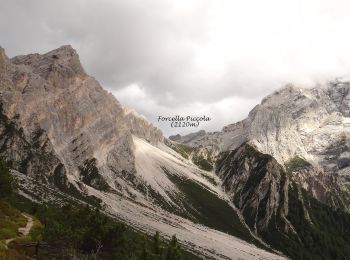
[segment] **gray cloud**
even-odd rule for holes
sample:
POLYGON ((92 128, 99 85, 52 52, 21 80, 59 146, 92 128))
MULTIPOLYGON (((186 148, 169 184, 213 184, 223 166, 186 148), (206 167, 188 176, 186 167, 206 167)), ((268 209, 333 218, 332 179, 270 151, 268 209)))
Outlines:
MULTIPOLYGON (((0 0, 0 43, 6 50, 9 56, 34 52, 45 52, 65 44, 70 44, 76 48, 87 71, 94 76, 123 103, 144 114, 168 134, 178 132, 154 121, 157 114, 204 113, 212 115, 215 120, 202 127, 212 130, 220 129, 223 125, 243 118, 248 112, 263 96, 289 82, 308 86, 339 76, 348 75, 350 67, 350 38, 346 33, 350 25, 349 2, 340 0, 336 4, 331 0, 317 1, 254 1, 136 0, 67 0, 55 1, 33 0, 0 0)), ((192 129, 181 129, 181 133, 192 129)))

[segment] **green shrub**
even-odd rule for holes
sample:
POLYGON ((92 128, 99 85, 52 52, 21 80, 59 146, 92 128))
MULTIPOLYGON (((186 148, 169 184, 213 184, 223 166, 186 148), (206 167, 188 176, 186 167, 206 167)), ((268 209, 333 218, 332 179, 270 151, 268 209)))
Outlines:
POLYGON ((290 173, 297 170, 302 169, 311 165, 311 164, 304 159, 298 156, 295 156, 292 158, 285 164, 287 172, 290 173))

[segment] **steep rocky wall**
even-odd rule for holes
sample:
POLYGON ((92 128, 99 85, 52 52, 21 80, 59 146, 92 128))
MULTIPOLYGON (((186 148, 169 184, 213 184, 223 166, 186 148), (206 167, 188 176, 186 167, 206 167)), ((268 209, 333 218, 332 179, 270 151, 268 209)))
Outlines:
MULTIPOLYGON (((143 117, 134 112, 122 107, 112 94, 103 89, 95 79, 87 75, 80 63, 78 53, 70 46, 63 46, 45 54, 33 54, 18 56, 11 59, 7 58, 2 48, 0 54, 0 100, 3 116, 11 120, 15 119, 17 128, 21 129, 23 139, 33 141, 39 131, 44 133, 46 142, 59 161, 63 164, 69 179, 80 181, 81 168, 93 158, 99 173, 113 187, 121 174, 135 174, 133 147, 131 135, 135 135, 146 140, 154 145, 163 141, 163 134, 143 117), (125 139, 125 135, 130 137, 125 139)), ((35 173, 34 169, 28 168, 27 172, 35 173)))

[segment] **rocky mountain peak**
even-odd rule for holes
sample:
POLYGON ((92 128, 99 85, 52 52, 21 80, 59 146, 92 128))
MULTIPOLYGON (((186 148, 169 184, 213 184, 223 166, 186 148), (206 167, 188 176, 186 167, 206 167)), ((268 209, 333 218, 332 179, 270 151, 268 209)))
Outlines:
POLYGON ((43 55, 47 60, 52 62, 53 63, 57 62, 61 65, 64 65, 70 68, 74 71, 79 74, 85 74, 85 72, 80 62, 80 59, 78 54, 74 48, 70 45, 64 45, 43 55))
POLYGON ((79 58, 79 57, 75 49, 70 45, 62 45, 62 46, 47 53, 46 55, 56 55, 60 58, 67 57, 75 57, 79 58))
POLYGON ((26 72, 30 71, 37 75, 46 80, 52 85, 59 88, 64 88, 72 84, 73 81, 80 80, 87 76, 80 62, 79 56, 75 50, 69 45, 64 45, 57 49, 51 51, 42 55, 36 53, 36 54, 23 55, 17 56, 11 59, 12 63, 23 67, 26 72))

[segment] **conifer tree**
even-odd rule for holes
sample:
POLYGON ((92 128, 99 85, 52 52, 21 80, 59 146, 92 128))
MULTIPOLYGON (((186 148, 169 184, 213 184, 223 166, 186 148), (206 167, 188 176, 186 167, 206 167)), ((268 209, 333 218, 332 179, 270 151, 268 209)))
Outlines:
POLYGON ((159 232, 157 231, 153 238, 153 254, 160 257, 162 256, 162 250, 163 252, 162 248, 163 250, 161 243, 159 232))
POLYGON ((173 235, 171 241, 170 241, 167 249, 167 253, 166 260, 179 260, 181 259, 181 255, 180 246, 175 235, 173 235))
POLYGON ((9 171, 7 164, 1 160, 0 161, 0 198, 9 196, 13 191, 14 180, 9 171))

